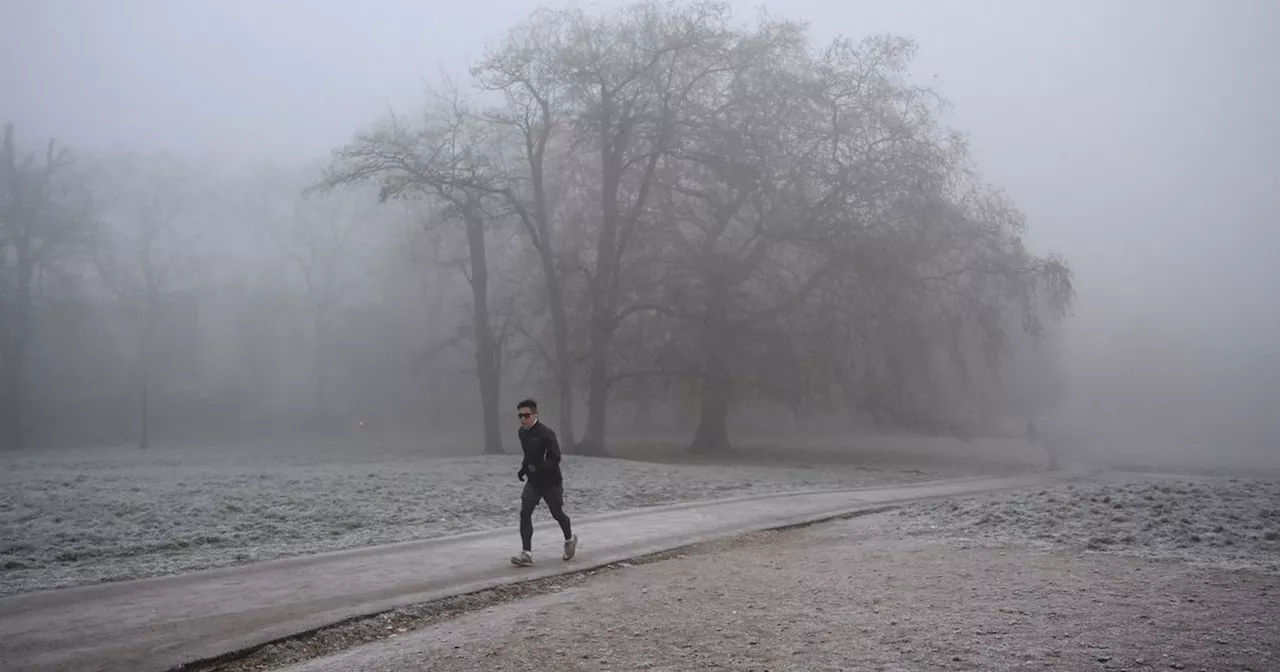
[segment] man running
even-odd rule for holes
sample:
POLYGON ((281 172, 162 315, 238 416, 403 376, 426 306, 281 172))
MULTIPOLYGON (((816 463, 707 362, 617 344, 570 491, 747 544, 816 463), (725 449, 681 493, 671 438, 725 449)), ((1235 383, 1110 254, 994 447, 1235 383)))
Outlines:
POLYGON ((521 427, 518 434, 523 452, 522 466, 517 475, 520 480, 525 482, 520 513, 520 531, 523 550, 510 561, 517 566, 531 566, 533 562, 531 546, 533 532, 532 513, 540 500, 545 500, 552 516, 559 523, 564 535, 564 545, 563 560, 569 560, 576 554, 577 536, 572 534, 570 520, 563 510, 563 482, 560 468, 561 452, 555 432, 539 421, 537 402, 531 398, 518 403, 518 412, 521 427))

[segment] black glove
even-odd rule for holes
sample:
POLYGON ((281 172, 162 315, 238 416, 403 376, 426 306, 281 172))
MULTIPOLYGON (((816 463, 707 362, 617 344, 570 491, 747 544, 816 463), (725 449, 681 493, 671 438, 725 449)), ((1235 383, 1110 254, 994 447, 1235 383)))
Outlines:
POLYGON ((518 471, 517 476, 520 481, 524 481, 527 473, 526 469, 523 467, 518 471))

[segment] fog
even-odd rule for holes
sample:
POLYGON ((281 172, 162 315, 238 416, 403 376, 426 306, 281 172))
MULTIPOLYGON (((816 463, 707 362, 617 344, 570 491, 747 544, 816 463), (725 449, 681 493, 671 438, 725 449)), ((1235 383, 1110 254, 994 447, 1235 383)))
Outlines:
MULTIPOLYGON (((544 220, 553 230, 565 304, 563 352, 537 251, 511 202, 477 205, 488 223, 487 345, 474 338, 477 316, 465 205, 450 193, 493 199, 492 183, 456 183, 459 155, 431 188, 388 188, 391 171, 361 182, 371 152, 401 149, 388 118, 412 127, 442 91, 450 80, 476 111, 504 105, 500 91, 475 92, 470 70, 543 3, 529 0, 452 5, 428 2, 48 0, 7 5, 0 26, 0 120, 13 123, 20 153, 42 157, 50 136, 73 153, 77 189, 59 211, 88 233, 42 274, 26 353, 7 352, 6 371, 22 356, 27 393, 5 397, 29 444, 138 441, 140 389, 150 394, 147 422, 169 442, 193 435, 381 425, 399 430, 470 432, 478 451, 497 447, 489 432, 498 417, 506 450, 512 450, 515 401, 536 395, 557 432, 584 440, 584 452, 607 452, 605 437, 627 432, 692 436, 693 448, 716 452, 737 432, 841 433, 862 427, 950 432, 970 437, 1018 434, 1034 418, 1046 440, 1115 454, 1280 461, 1280 285, 1273 276, 1280 248, 1280 5, 1267 1, 842 2, 802 0, 769 6, 773 18, 808 22, 808 43, 816 50, 836 39, 894 35, 916 42, 906 79, 946 98, 941 124, 966 136, 971 167, 1026 216, 1028 261, 1065 260, 1074 294, 1065 315, 1053 316, 1054 264, 1034 278, 1009 279, 996 303, 1013 305, 1032 284, 1042 288, 1028 309, 1045 320, 1046 338, 1038 347, 1020 331, 1017 306, 999 320, 1010 339, 999 377, 897 369, 881 346, 855 346, 851 330, 899 288, 883 274, 876 292, 824 288, 784 326, 735 333, 734 362, 722 362, 671 309, 642 312, 615 330, 599 361, 598 231, 597 147, 586 147, 586 161, 553 140, 547 166, 555 203, 544 220), (487 394, 476 377, 490 346, 501 393, 487 394), (877 416, 868 388, 892 389, 897 406, 877 416), (717 397, 715 366, 743 392, 717 397), (719 402, 731 406, 729 437, 714 425, 719 402), (199 316, 147 309, 160 297, 199 316), (601 380, 632 375, 616 386, 591 399, 601 380)), ((744 314, 758 314, 804 285, 813 257, 774 249, 777 279, 742 282, 744 314)), ((715 306, 714 291, 673 274, 655 277, 663 292, 624 289, 621 303, 715 306)), ((984 352, 987 324, 956 338, 958 350, 984 352)), ((952 346, 940 336, 899 357, 928 359, 952 346)), ((754 21, 757 2, 732 1, 734 26, 754 21)), ((949 305, 919 307, 913 334, 949 305)), ((18 260, 12 238, 2 240, 7 274, 18 260)), ((17 300, 5 301, 0 314, 12 333, 17 300)), ((663 163, 655 181, 692 170, 663 163)), ((622 3, 591 3, 591 13, 606 14, 622 3)), ((869 263, 865 246, 841 263, 869 263)), ((628 273, 649 274, 634 251, 628 273)), ((663 243, 643 249, 673 255, 663 243)))

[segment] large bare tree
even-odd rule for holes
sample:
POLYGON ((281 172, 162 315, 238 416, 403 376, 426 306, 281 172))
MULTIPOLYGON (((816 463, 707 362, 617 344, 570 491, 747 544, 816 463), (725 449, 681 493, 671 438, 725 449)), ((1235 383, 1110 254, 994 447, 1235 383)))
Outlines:
MULTIPOLYGON (((586 372, 588 418, 579 450, 585 454, 606 455, 605 435, 613 340, 624 308, 627 259, 641 243, 643 223, 653 193, 654 175, 662 157, 675 138, 676 125, 685 103, 707 74, 723 67, 720 56, 733 39, 726 3, 696 2, 682 6, 649 2, 629 5, 613 13, 598 15, 579 9, 541 10, 532 21, 515 29, 503 50, 482 69, 488 86, 513 93, 518 126, 547 130, 553 112, 571 131, 558 148, 579 153, 592 152, 597 163, 586 210, 593 221, 590 250, 581 269, 586 280, 589 309, 586 326, 588 349, 586 372)), ((526 133, 534 149, 547 146, 536 134, 526 133)), ((561 380, 568 375, 564 365, 558 365, 561 380)))
POLYGON ((562 442, 571 449, 575 446, 574 405, 574 370, 570 347, 570 327, 562 276, 563 270, 557 262, 559 231, 553 218, 555 190, 557 186, 552 169, 557 165, 557 150, 564 153, 571 138, 565 125, 568 90, 553 50, 564 43, 563 24, 550 14, 542 11, 531 20, 511 30, 499 48, 491 49, 472 72, 480 89, 502 92, 504 104, 486 113, 486 120, 509 133, 510 156, 500 155, 502 181, 481 185, 500 193, 517 219, 527 240, 537 253, 553 345, 549 352, 539 343, 534 343, 539 353, 545 353, 554 375, 559 397, 559 432, 562 442))
POLYGON ((18 448, 24 444, 28 386, 26 359, 32 333, 34 310, 41 291, 42 274, 59 271, 72 254, 84 250, 89 238, 90 199, 69 151, 50 138, 40 155, 22 153, 18 146, 14 125, 6 124, 0 144, 0 448, 18 448))
POLYGON ((380 199, 424 199, 438 209, 439 217, 424 218, 424 224, 432 226, 444 221, 458 225, 465 237, 468 252, 464 275, 472 291, 472 329, 481 400, 484 453, 503 453, 499 421, 501 342, 503 337, 492 321, 488 232, 497 219, 502 207, 492 159, 487 153, 493 144, 489 129, 464 104, 454 90, 447 95, 437 97, 437 103, 426 114, 421 127, 411 129, 393 118, 357 135, 353 141, 334 152, 334 161, 319 186, 320 190, 370 181, 380 184, 380 199))
POLYGON ((330 182, 378 178, 387 194, 422 194, 443 205, 477 244, 470 258, 478 354, 498 351, 482 269, 486 225, 510 220, 525 242, 546 317, 525 313, 529 350, 551 370, 560 395, 561 431, 572 438, 574 390, 585 381, 587 417, 578 452, 604 456, 611 391, 647 400, 657 388, 694 395, 700 417, 691 449, 711 453, 730 451, 728 423, 733 406, 752 397, 793 407, 849 405, 887 422, 957 431, 960 389, 1007 353, 1008 330, 1018 325, 1034 336, 1042 319, 1061 317, 1072 298, 1070 271, 1060 258, 1035 256, 1021 242, 1027 225, 1015 208, 979 180, 961 139, 940 121, 944 101, 909 79, 914 44, 898 38, 839 39, 815 51, 804 25, 763 16, 751 27, 734 26, 727 3, 711 0, 675 4, 649 0, 606 11, 542 9, 512 30, 472 73, 476 87, 501 94, 500 104, 480 114, 446 104, 421 133, 387 125, 339 153, 346 170, 330 182))
MULTIPOLYGON (((809 55, 803 30, 794 24, 765 22, 739 54, 741 66, 723 73, 719 83, 691 101, 675 142, 667 149, 659 169, 660 239, 669 256, 666 294, 655 311, 691 324, 688 336, 700 345, 694 362, 702 410, 691 450, 712 453, 729 451, 728 418, 736 390, 748 389, 796 407, 831 387, 838 362, 847 361, 857 342, 840 337, 877 325, 877 348, 858 354, 877 363, 877 376, 863 377, 863 385, 888 384, 896 394, 891 407, 899 424, 930 415, 906 390, 912 375, 931 381, 930 352, 972 334, 987 348, 1000 344, 1003 308, 1014 303, 1036 316, 1036 288, 1045 288, 1053 308, 1065 306, 1070 292, 1069 273, 1058 260, 1031 257, 1018 241, 1022 224, 995 200, 967 191, 963 147, 936 122, 933 94, 907 83, 904 74, 913 48, 909 41, 877 38, 859 44, 841 40, 816 56, 809 55), (953 289, 945 294, 924 291, 933 273, 953 289)), ((884 400, 869 390, 874 412, 884 400)))

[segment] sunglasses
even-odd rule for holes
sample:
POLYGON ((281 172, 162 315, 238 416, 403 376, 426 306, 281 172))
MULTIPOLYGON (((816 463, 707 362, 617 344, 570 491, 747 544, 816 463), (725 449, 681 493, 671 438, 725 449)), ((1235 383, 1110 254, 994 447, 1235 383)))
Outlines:
POLYGON ((518 413, 518 417, 522 419, 526 419, 530 418, 534 414, 525 412, 520 412, 522 413, 518 413))

